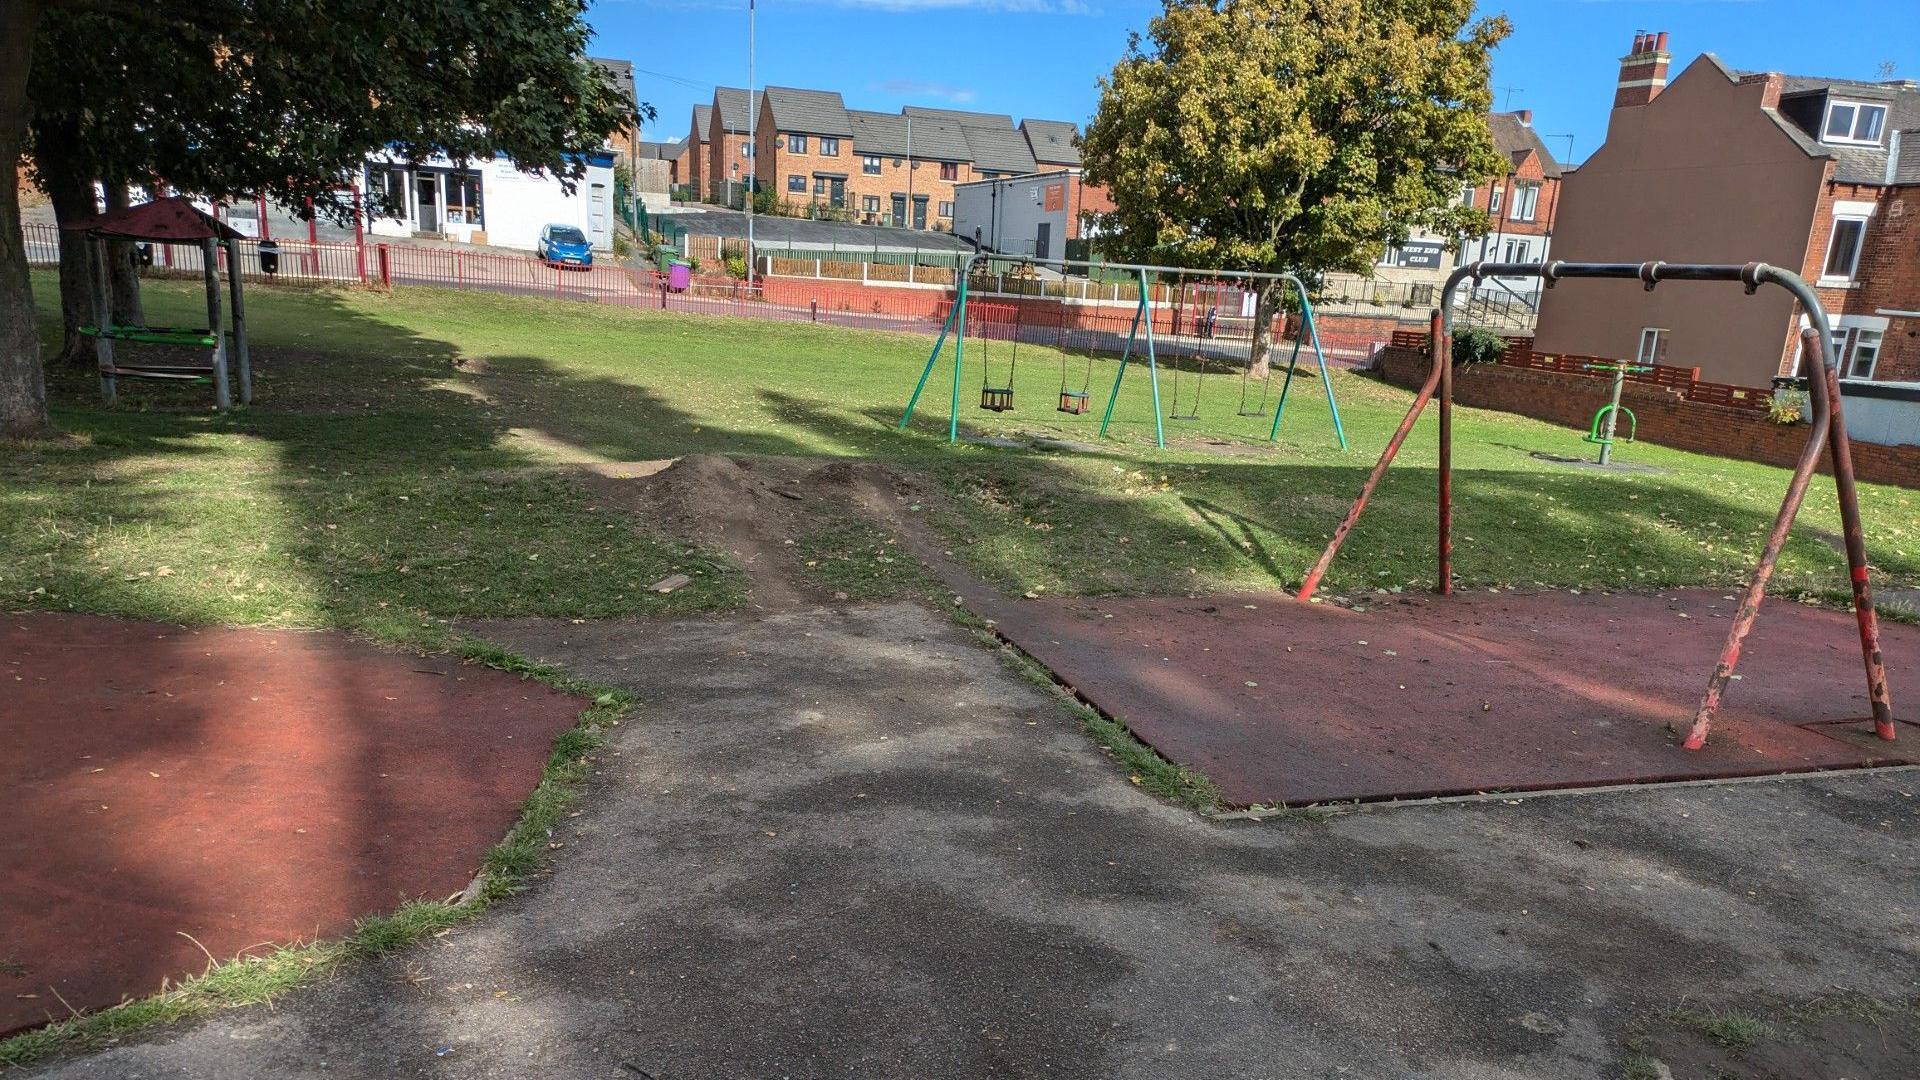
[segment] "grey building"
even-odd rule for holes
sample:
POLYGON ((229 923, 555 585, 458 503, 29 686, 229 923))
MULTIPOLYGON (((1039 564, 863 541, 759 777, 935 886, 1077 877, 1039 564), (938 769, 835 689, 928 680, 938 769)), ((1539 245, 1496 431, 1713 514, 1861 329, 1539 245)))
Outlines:
POLYGON ((1077 234, 1073 216, 1081 201, 1078 189, 1082 181, 1077 171, 1065 170, 985 180, 955 186, 954 233, 994 253, 1039 260, 1052 260, 1064 258, 1066 241, 1077 234))

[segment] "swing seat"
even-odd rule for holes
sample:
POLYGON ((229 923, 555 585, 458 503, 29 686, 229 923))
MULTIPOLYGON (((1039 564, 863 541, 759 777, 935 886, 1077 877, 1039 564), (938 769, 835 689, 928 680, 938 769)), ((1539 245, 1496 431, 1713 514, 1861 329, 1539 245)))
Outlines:
POLYGON ((1089 405, 1089 396, 1086 392, 1066 390, 1061 390, 1057 411, 1072 414, 1082 414, 1088 411, 1089 405))
POLYGON ((1250 410, 1244 407, 1239 409, 1238 415, 1245 417, 1262 417, 1268 414, 1263 404, 1262 405, 1250 410))
POLYGON ((1000 412, 1011 411, 1013 407, 1013 387, 982 387, 980 407, 985 410, 1000 412))

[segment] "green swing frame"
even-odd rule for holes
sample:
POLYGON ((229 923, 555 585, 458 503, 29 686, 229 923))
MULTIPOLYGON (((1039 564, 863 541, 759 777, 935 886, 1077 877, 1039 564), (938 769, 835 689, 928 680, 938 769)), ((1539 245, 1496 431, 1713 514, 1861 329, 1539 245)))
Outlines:
MULTIPOLYGON (((1129 272, 1138 283, 1139 295, 1112 387, 1107 396, 1099 430, 1100 437, 1107 436, 1120 392, 1138 345, 1149 377, 1156 448, 1166 449, 1165 422, 1156 339, 1153 324, 1149 273, 1184 273, 1181 268, 1131 264, 1100 264, 1054 259, 1045 265, 1094 267, 1129 272)), ((975 268, 989 256, 975 252, 960 266, 955 297, 895 429, 905 431, 950 338, 953 342, 953 369, 948 418, 948 443, 960 442, 959 416, 966 357, 966 316, 975 268)), ((1300 301, 1303 322, 1302 333, 1297 335, 1266 440, 1275 443, 1291 388, 1299 367, 1302 338, 1311 342, 1317 369, 1328 403, 1338 449, 1347 450, 1348 444, 1308 292, 1303 281, 1291 272, 1276 276, 1294 289, 1300 301)), ((1081 413, 1086 409, 1068 410, 1068 397, 1086 398, 1085 392, 1071 392, 1062 387, 1059 411, 1081 413)), ((993 388, 983 386, 983 407, 1005 412, 1011 409, 1012 386, 1003 388, 1008 399, 1004 410, 986 404, 985 393, 993 388)), ((1215 271, 1215 276, 1254 279, 1261 275, 1215 271)))

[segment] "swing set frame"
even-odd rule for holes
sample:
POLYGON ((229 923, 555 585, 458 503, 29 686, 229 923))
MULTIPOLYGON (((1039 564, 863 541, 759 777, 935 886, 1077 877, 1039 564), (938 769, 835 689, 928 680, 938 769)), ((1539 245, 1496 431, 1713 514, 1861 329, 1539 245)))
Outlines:
MULTIPOLYGON (((1298 275, 1221 270, 1193 271, 1184 268, 1143 264, 1014 258, 976 251, 960 267, 956 295, 922 371, 897 424, 898 431, 906 429, 950 338, 954 339, 954 363, 949 406, 948 443, 958 443, 960 407, 965 366, 966 320, 974 271, 981 264, 997 260, 1065 270, 1074 267, 1128 273, 1138 282, 1139 294, 1116 374, 1105 404, 1098 435, 1107 436, 1122 386, 1138 345, 1148 372, 1157 448, 1165 450, 1165 420, 1160 383, 1160 367, 1154 326, 1151 275, 1199 273, 1211 281, 1240 280, 1251 282, 1279 281, 1292 288, 1299 299, 1303 322, 1293 348, 1269 430, 1268 442, 1276 442, 1290 389, 1298 370, 1302 342, 1310 340, 1339 449, 1347 450, 1347 441, 1307 288, 1298 275)), ((1021 329, 1016 306, 1015 342, 1021 329)), ((1063 389, 1060 398, 1063 404, 1069 393, 1063 389)))
POLYGON ((1538 278, 1550 289, 1563 279, 1639 279, 1648 292, 1664 281, 1738 282, 1750 296, 1763 284, 1784 288, 1798 303, 1808 325, 1801 332, 1801 351, 1811 403, 1809 436, 1799 456, 1779 510, 1733 618, 1720 656, 1681 744, 1688 751, 1704 747, 1714 716, 1731 681, 1747 636, 1758 617, 1766 588, 1824 450, 1830 454, 1873 725, 1878 738, 1892 742, 1896 736, 1872 593, 1849 440, 1847 435, 1828 316, 1811 287, 1795 272, 1766 264, 1592 263, 1569 262, 1507 263, 1483 261, 1461 266, 1450 275, 1430 323, 1431 370, 1347 514, 1296 595, 1299 602, 1311 601, 1319 583, 1430 399, 1439 398, 1438 453, 1437 594, 1452 593, 1452 377, 1453 299, 1457 286, 1470 277, 1477 283, 1488 276, 1538 278))

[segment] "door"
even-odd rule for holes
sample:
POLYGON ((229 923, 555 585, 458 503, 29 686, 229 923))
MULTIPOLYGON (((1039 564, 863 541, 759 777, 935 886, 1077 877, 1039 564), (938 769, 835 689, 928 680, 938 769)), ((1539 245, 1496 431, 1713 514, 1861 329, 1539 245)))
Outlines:
POLYGON ((590 239, 595 247, 604 247, 610 245, 612 233, 610 213, 610 200, 607 185, 600 183, 593 183, 590 187, 589 216, 590 224, 590 239))
POLYGON ((419 173, 416 182, 418 205, 416 223, 416 229, 421 232, 436 233, 441 229, 439 188, 439 175, 434 173, 419 173))
POLYGON ((920 229, 925 229, 927 225, 928 196, 915 196, 913 210, 913 228, 920 229))
POLYGON ((845 207, 846 184, 845 180, 836 178, 831 180, 829 192, 829 205, 835 209, 840 209, 845 207))
POLYGON ((1051 222, 1040 222, 1037 227, 1035 243, 1034 257, 1042 260, 1051 259, 1050 239, 1051 222))
POLYGON ((891 199, 891 224, 897 227, 904 227, 907 223, 907 197, 902 194, 894 194, 891 199))

